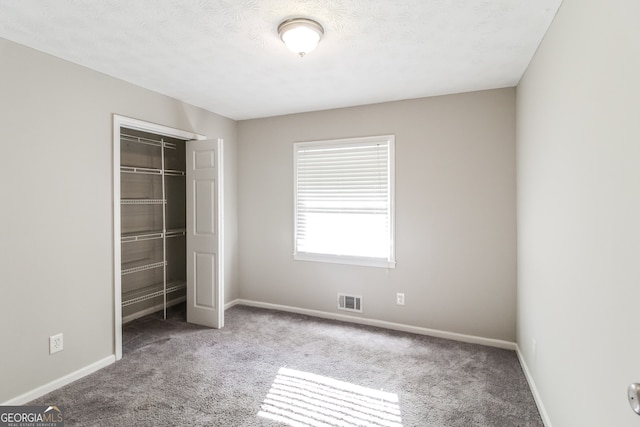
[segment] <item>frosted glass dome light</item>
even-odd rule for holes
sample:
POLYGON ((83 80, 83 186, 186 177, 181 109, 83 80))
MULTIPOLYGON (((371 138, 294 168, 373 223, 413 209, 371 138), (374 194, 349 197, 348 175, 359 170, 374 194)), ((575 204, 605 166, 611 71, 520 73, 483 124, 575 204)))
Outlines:
POLYGON ((302 57, 311 51, 316 47, 324 32, 323 28, 318 22, 304 18, 294 18, 282 22, 278 27, 278 34, 287 47, 292 51, 298 54, 302 57))

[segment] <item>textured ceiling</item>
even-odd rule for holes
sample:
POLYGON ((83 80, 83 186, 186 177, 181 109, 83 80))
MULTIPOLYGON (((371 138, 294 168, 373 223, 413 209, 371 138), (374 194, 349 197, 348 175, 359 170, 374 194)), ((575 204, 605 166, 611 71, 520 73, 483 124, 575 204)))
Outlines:
POLYGON ((0 0, 0 37, 5 38, 234 119, 252 118, 510 86, 517 84, 563 0, 0 0), (301 58, 287 49, 279 39, 275 28, 285 19, 298 16, 315 19, 324 26, 325 34, 316 50, 301 58))

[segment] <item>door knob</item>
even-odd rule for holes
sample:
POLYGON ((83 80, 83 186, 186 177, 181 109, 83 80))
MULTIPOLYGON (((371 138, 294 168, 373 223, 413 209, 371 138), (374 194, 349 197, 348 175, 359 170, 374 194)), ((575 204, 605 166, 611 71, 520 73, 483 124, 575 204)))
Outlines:
POLYGON ((628 388, 628 398, 630 405, 634 412, 640 415, 640 383, 632 383, 628 388))

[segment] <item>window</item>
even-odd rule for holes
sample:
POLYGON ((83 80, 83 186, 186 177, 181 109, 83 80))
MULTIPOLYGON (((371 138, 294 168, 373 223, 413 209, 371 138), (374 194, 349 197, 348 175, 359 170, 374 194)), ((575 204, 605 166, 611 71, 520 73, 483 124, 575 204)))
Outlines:
POLYGON ((395 268, 394 241, 394 135, 313 142, 294 143, 294 200, 294 259, 320 261, 395 268))

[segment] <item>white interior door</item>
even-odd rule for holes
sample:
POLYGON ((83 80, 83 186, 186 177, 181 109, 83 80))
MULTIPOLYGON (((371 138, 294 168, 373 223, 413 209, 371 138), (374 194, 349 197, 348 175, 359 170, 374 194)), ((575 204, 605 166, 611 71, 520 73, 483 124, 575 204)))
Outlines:
POLYGON ((186 141, 186 159, 187 247, 187 322, 220 329, 224 324, 223 268, 222 203, 222 139, 216 140, 186 141))

